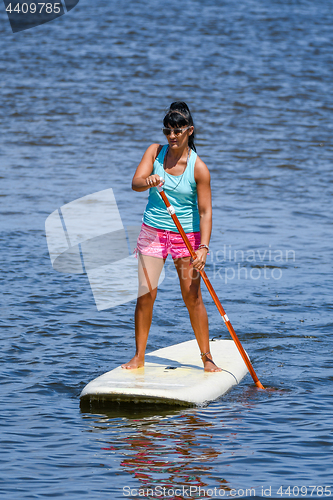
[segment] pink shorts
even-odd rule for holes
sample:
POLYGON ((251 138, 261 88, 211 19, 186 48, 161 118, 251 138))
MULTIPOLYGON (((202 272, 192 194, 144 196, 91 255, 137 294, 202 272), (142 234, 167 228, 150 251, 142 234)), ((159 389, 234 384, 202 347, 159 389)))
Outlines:
MULTIPOLYGON (((137 249, 141 254, 165 259, 168 255, 170 253, 173 259, 181 258, 191 256, 180 234, 176 232, 154 228, 143 223, 141 229, 137 242, 137 249)), ((192 232, 186 234, 194 250, 196 251, 200 244, 200 232, 192 232)))

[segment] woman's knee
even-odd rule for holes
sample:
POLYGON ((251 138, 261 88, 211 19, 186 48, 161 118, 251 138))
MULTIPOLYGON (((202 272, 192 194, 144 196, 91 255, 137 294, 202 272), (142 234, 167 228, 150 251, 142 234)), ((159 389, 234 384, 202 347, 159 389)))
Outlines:
POLYGON ((183 301, 184 299, 185 304, 188 308, 197 307, 202 304, 202 297, 200 291, 196 288, 197 287, 193 288, 190 287, 182 291, 183 301))
POLYGON ((154 291, 146 293, 138 296, 137 301, 137 307, 144 309, 151 308, 153 307, 156 297, 156 290, 152 290, 154 291))

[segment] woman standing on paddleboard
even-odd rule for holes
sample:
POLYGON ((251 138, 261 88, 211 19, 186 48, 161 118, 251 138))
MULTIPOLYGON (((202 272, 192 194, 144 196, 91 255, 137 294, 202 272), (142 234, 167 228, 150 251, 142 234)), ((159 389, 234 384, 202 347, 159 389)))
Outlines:
POLYGON ((133 177, 132 189, 139 192, 149 189, 149 196, 137 245, 139 260, 139 290, 135 314, 136 355, 122 367, 126 369, 134 369, 143 366, 147 341, 152 320, 153 306, 156 296, 159 277, 168 254, 172 256, 179 278, 182 296, 189 313, 190 319, 199 347, 205 371, 222 371, 213 362, 209 347, 209 334, 207 313, 201 295, 199 271, 204 269, 208 251, 212 225, 212 216, 210 176, 207 166, 197 155, 194 143, 194 128, 192 116, 186 102, 173 102, 165 117, 163 131, 168 141, 167 145, 152 144, 146 151, 133 177), (189 239, 196 254, 196 259, 192 261, 188 250, 165 206, 157 188, 165 178, 163 188, 177 216, 189 239))

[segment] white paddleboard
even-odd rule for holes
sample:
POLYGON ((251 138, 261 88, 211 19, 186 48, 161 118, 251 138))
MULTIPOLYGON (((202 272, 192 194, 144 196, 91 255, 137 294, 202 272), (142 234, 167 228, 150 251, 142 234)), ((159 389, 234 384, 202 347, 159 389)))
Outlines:
POLYGON ((94 403, 105 404, 112 401, 155 403, 159 403, 190 406, 195 405, 201 405, 214 400, 226 393, 243 379, 248 371, 246 366, 236 346, 232 340, 210 340, 210 349, 215 363, 222 368, 222 372, 204 372, 196 339, 157 350, 146 355, 145 366, 134 370, 128 370, 118 367, 100 376, 89 383, 81 392, 81 403, 94 403))

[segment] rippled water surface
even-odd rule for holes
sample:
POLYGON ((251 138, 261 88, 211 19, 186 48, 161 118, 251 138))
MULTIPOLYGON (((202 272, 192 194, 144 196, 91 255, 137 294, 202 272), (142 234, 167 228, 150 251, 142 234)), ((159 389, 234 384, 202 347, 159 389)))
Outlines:
MULTIPOLYGON (((1 499, 47 498, 86 499, 141 498, 139 488, 150 488, 148 498, 189 498, 196 498, 251 495, 284 498, 332 497, 332 157, 333 5, 329 0, 215 1, 123 2, 82 0, 72 12, 50 23, 13 35, 5 11, 1 6, 1 171, 1 390, 2 470, 1 499), (128 360, 133 351, 133 302, 98 313, 86 275, 61 274, 52 269, 43 226, 49 214, 66 203, 109 187, 113 188, 124 225, 140 224, 147 194, 130 191, 131 177, 146 147, 152 142, 163 142, 160 125, 167 106, 175 99, 185 99, 193 111, 197 129, 197 150, 212 172, 214 223, 207 273, 264 386, 277 390, 257 391, 250 376, 228 394, 205 407, 191 409, 122 407, 101 411, 81 412, 78 395, 88 381, 128 360)), ((192 338, 190 325, 172 269, 170 261, 158 296, 148 348, 152 350, 192 338)), ((204 292, 212 337, 230 338, 208 293, 204 292)))

